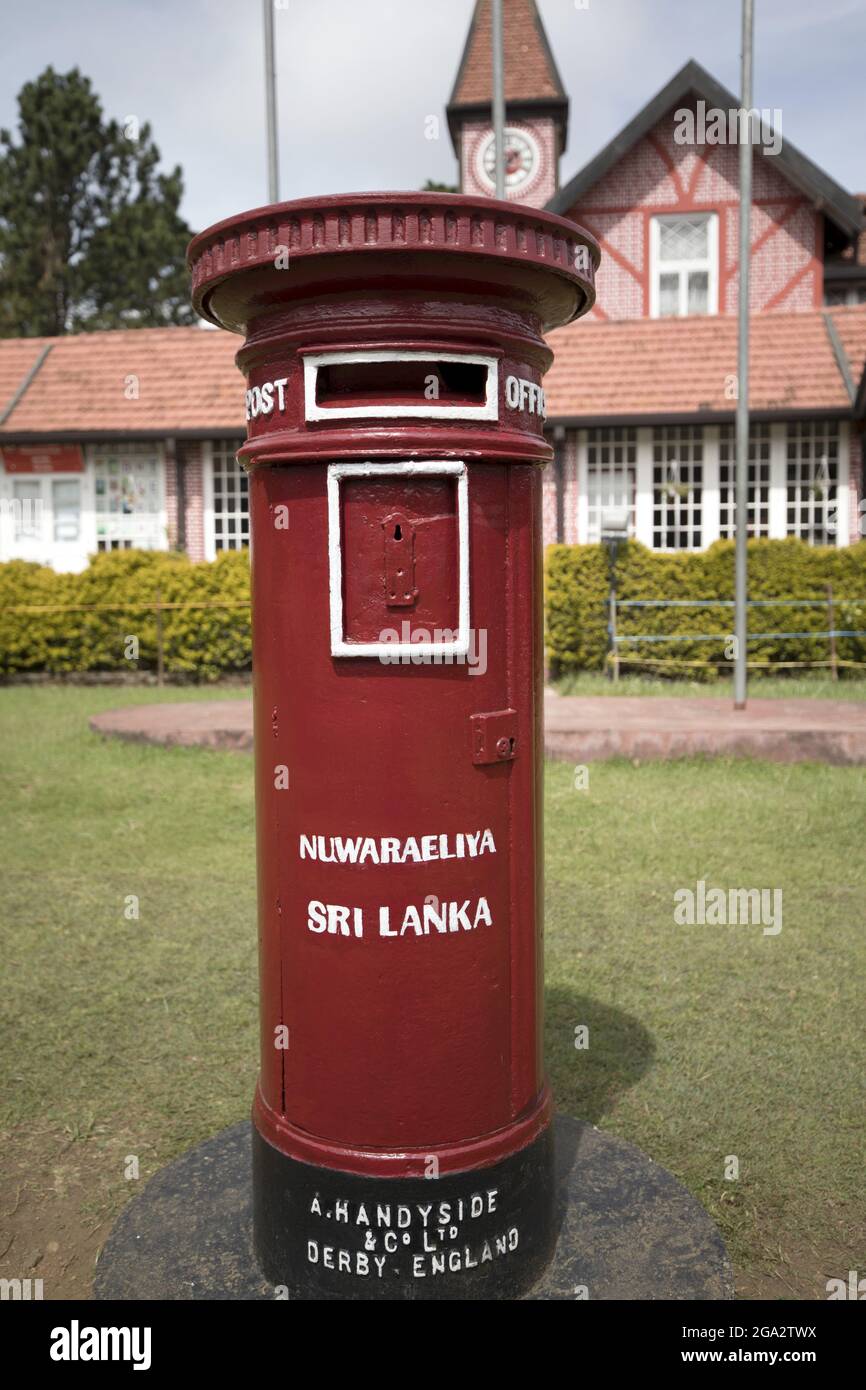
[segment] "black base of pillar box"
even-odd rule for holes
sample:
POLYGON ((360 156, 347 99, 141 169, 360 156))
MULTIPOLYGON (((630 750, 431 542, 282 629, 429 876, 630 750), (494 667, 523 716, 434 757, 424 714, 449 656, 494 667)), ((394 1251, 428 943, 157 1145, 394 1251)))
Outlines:
POLYGON ((311 1166, 283 1155, 253 1130, 253 1246, 262 1272, 272 1285, 285 1286, 291 1298, 318 1299, 445 1300, 512 1299, 521 1297, 540 1278, 549 1263, 554 1248, 554 1132, 550 1125, 531 1145, 486 1168, 431 1178, 380 1179, 311 1166))
MULTIPOLYGON (((732 1274, 721 1236, 702 1207, 673 1176, 631 1144, 562 1115, 554 1122, 556 1163, 554 1233, 557 1241, 549 1265, 524 1299, 537 1300, 713 1300, 733 1298, 732 1274)), ((223 1131, 158 1172, 121 1213, 98 1260, 92 1296, 99 1300, 272 1300, 287 1297, 287 1291, 266 1280, 253 1254, 253 1202, 250 1127, 246 1122, 223 1131)), ((315 1299, 321 1297, 306 1280, 290 1299, 315 1299)), ((457 1292, 451 1298, 509 1296, 457 1292)), ((422 1181, 427 1193, 435 1180, 422 1181)))

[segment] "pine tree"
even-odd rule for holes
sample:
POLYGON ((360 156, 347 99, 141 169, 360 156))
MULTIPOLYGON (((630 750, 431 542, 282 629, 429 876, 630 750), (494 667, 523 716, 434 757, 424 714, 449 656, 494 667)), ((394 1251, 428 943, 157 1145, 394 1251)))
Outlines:
POLYGON ((8 131, 0 129, 0 336, 49 336, 86 329, 153 326, 196 321, 189 303, 184 254, 191 232, 178 212, 184 184, 179 166, 167 174, 159 172, 160 152, 152 140, 150 126, 130 119, 124 129, 114 120, 107 121, 89 80, 76 69, 61 75, 48 68, 34 81, 25 84, 18 96, 19 118, 17 143, 8 131))

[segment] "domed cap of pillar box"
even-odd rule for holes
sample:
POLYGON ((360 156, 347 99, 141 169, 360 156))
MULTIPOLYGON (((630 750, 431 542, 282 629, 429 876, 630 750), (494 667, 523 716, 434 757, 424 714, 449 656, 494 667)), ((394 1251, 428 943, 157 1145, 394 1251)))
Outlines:
POLYGON ((193 302, 198 313, 216 325, 245 334, 256 319, 283 304, 330 294, 355 294, 370 289, 473 296, 519 304, 537 315, 544 332, 585 314, 595 302, 594 280, 601 252, 591 235, 567 218, 496 199, 426 192, 347 194, 299 200, 259 208, 222 221, 192 239, 187 256, 193 284, 193 302))

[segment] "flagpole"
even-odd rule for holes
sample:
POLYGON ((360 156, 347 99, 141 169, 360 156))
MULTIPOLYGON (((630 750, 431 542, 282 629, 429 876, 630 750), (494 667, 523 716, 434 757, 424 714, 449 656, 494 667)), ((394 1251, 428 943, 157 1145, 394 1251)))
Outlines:
POLYGON ((505 199, 505 163, 504 140, 505 117, 504 81, 503 24, 502 0, 492 0, 493 95, 493 115, 495 162, 495 184, 496 198, 505 199))
POLYGON ((278 146, 277 134, 276 67, 275 69, 273 0, 263 0, 265 75, 267 142, 268 200, 272 204, 279 201, 278 146))
POLYGON ((753 150, 750 111, 752 106, 754 9, 752 0, 743 0, 742 11, 741 92, 741 113, 739 127, 739 256, 737 408, 736 413, 736 509, 735 552, 735 642, 734 709, 746 709, 747 689, 747 605, 748 585, 747 562, 748 512, 749 404, 749 313, 750 223, 753 150))

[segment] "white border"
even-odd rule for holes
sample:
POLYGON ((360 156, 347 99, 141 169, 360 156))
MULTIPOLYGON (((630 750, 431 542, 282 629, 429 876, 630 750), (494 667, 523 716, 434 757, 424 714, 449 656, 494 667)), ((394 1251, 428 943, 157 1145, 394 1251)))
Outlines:
POLYGON ((391 418, 432 418, 458 420, 499 420, 499 362, 495 356, 443 352, 382 350, 378 351, 353 351, 313 354, 304 357, 305 422, 333 419, 391 418), (414 361, 457 362, 486 366, 488 370, 485 405, 439 405, 434 403, 413 405, 387 404, 323 407, 316 400, 317 375, 320 367, 349 363, 410 362, 414 361))
POLYGON ((770 428, 770 478, 768 528, 767 534, 769 539, 786 539, 787 533, 787 422, 773 421, 770 428))
POLYGON ((702 539, 701 550, 705 550, 720 537, 720 429, 718 425, 704 425, 703 430, 703 478, 701 496, 702 526, 702 539))
POLYGON ((652 426, 638 426, 637 432, 636 498, 635 503, 635 539, 653 551, 654 514, 653 479, 652 426))
POLYGON ((839 446, 837 480, 836 544, 838 548, 851 544, 850 527, 850 438, 851 422, 842 419, 839 423, 839 446))
POLYGON ((717 316, 719 312, 719 214, 713 210, 697 209, 685 212, 653 214, 650 218, 650 319, 659 319, 659 275, 663 266, 666 271, 698 270, 708 269, 708 308, 706 315, 689 315, 687 311, 687 279, 680 278, 680 313, 665 317, 692 317, 699 318, 717 316), (706 216, 708 220, 708 253, 706 258, 694 261, 659 261, 660 222, 706 216))
POLYGON ((395 658, 423 653, 427 656, 467 656, 469 651, 470 627, 468 502, 468 482, 465 462, 436 460, 421 462, 407 461, 395 463, 336 463, 328 465, 327 475, 331 656, 395 658), (344 639, 342 581, 343 569, 342 536, 340 510, 340 483, 344 477, 441 476, 454 476, 457 481, 458 561, 458 636, 453 642, 426 642, 422 644, 410 642, 349 642, 344 639))
MULTIPOLYGON (((205 560, 212 561, 216 559, 214 504, 214 477, 213 440, 208 439, 203 442, 201 470, 202 468, 202 507, 203 551, 205 560)), ((178 527, 181 519, 178 515, 178 527)), ((187 543, 184 550, 189 548, 187 543)))

